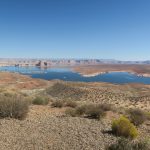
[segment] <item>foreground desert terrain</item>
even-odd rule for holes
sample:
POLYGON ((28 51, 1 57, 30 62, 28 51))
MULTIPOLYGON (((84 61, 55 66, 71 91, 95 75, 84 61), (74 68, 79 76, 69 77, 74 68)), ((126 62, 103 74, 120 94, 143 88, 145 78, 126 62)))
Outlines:
MULTIPOLYGON (((0 149, 3 150, 86 150, 103 150, 109 145, 116 142, 120 137, 114 135, 110 133, 111 129, 111 123, 113 119, 117 118, 123 114, 126 114, 126 110, 130 108, 138 108, 146 113, 150 112, 150 85, 138 84, 134 84, 116 85, 105 83, 84 83, 66 82, 54 80, 55 81, 48 81, 37 79, 33 79, 27 76, 22 75, 14 73, 6 73, 2 72, 4 73, 0 73, 0 87, 1 95, 5 97, 9 97, 10 95, 19 94, 23 98, 30 102, 29 110, 25 119, 21 120, 6 117, 0 119, 0 149), (106 111, 106 116, 100 120, 92 119, 86 117, 70 116, 66 115, 66 110, 71 106, 55 107, 51 105, 57 101, 61 102, 68 101, 74 101, 78 106, 86 104, 102 104, 106 103, 112 105, 113 109, 106 111), (47 105, 38 105, 32 103, 33 99, 37 97, 45 97, 49 100, 47 105)), ((137 127, 138 129, 139 135, 136 140, 150 139, 150 120, 146 120, 143 124, 137 127)))

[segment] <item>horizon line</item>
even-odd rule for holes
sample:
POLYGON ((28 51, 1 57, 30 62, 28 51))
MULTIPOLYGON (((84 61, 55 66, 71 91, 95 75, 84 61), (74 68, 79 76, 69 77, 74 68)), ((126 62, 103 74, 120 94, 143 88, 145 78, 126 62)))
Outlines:
POLYGON ((64 58, 63 57, 61 58, 54 58, 48 57, 50 58, 46 57, 48 58, 44 57, 0 57, 0 59, 44 59, 59 60, 102 60, 106 61, 104 60, 109 61, 116 61, 129 62, 127 61, 134 62, 138 61, 141 62, 146 61, 150 61, 150 59, 146 59, 142 60, 138 59, 139 60, 125 60, 110 58, 66 58, 68 57, 64 58))

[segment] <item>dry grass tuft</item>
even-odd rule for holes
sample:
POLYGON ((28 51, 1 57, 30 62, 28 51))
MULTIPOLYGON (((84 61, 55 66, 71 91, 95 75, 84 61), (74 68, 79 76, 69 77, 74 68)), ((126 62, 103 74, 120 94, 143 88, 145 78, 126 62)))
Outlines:
POLYGON ((68 100, 64 102, 64 104, 66 107, 70 107, 74 108, 77 107, 77 103, 75 101, 71 100, 68 100))
POLYGON ((33 104, 38 105, 47 105, 49 103, 49 99, 48 98, 40 97, 36 97, 32 102, 33 104))
POLYGON ((103 116, 104 118, 105 112, 103 109, 100 109, 99 105, 91 104, 88 105, 84 105, 77 107, 74 109, 70 109, 66 110, 66 114, 69 115, 70 113, 70 116, 81 116, 91 119, 96 119, 98 120, 102 118, 103 116))
POLYGON ((145 112, 139 109, 133 109, 129 110, 128 114, 129 112, 129 117, 131 121, 134 125, 138 126, 142 124, 147 120, 147 116, 145 112))
POLYGON ((122 138, 118 140, 117 143, 115 143, 106 148, 106 150, 150 150, 150 146, 148 142, 143 140, 144 141, 139 141, 133 142, 127 139, 122 138))
POLYGON ((63 101, 59 100, 55 100, 57 101, 52 102, 51 106, 54 107, 62 108, 64 104, 63 101))
POLYGON ((0 117, 3 118, 4 118, 8 117, 17 119, 21 120, 25 118, 28 112, 29 108, 29 102, 25 100, 18 96, 4 97, 1 96, 0 99, 0 117))

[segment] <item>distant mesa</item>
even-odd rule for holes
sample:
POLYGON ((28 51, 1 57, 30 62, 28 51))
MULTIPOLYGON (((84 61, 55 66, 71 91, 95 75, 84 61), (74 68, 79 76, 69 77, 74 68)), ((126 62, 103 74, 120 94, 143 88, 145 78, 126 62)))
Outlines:
POLYGON ((43 61, 39 61, 36 65, 37 67, 46 68, 51 66, 50 63, 43 61))
POLYGON ((108 59, 23 59, 19 58, 15 59, 4 58, 0 58, 0 66, 14 66, 18 67, 23 66, 21 67, 32 66, 36 67, 34 66, 45 68, 45 67, 58 66, 70 66, 87 65, 91 65, 108 64, 150 64, 150 60, 142 61, 123 61, 108 59))

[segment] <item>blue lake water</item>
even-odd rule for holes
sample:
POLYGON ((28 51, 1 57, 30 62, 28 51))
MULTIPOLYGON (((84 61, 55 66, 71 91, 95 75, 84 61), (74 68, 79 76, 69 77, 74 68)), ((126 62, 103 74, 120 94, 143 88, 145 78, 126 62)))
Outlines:
POLYGON ((39 78, 43 79, 50 80, 58 79, 66 81, 74 81, 91 82, 106 82, 119 84, 132 83, 139 83, 150 84, 150 77, 142 77, 138 76, 125 72, 116 72, 103 74, 91 77, 85 77, 75 72, 73 72, 68 68, 53 68, 43 69, 36 67, 0 67, 0 71, 18 72, 19 73, 27 75, 29 75, 34 78, 39 78))

